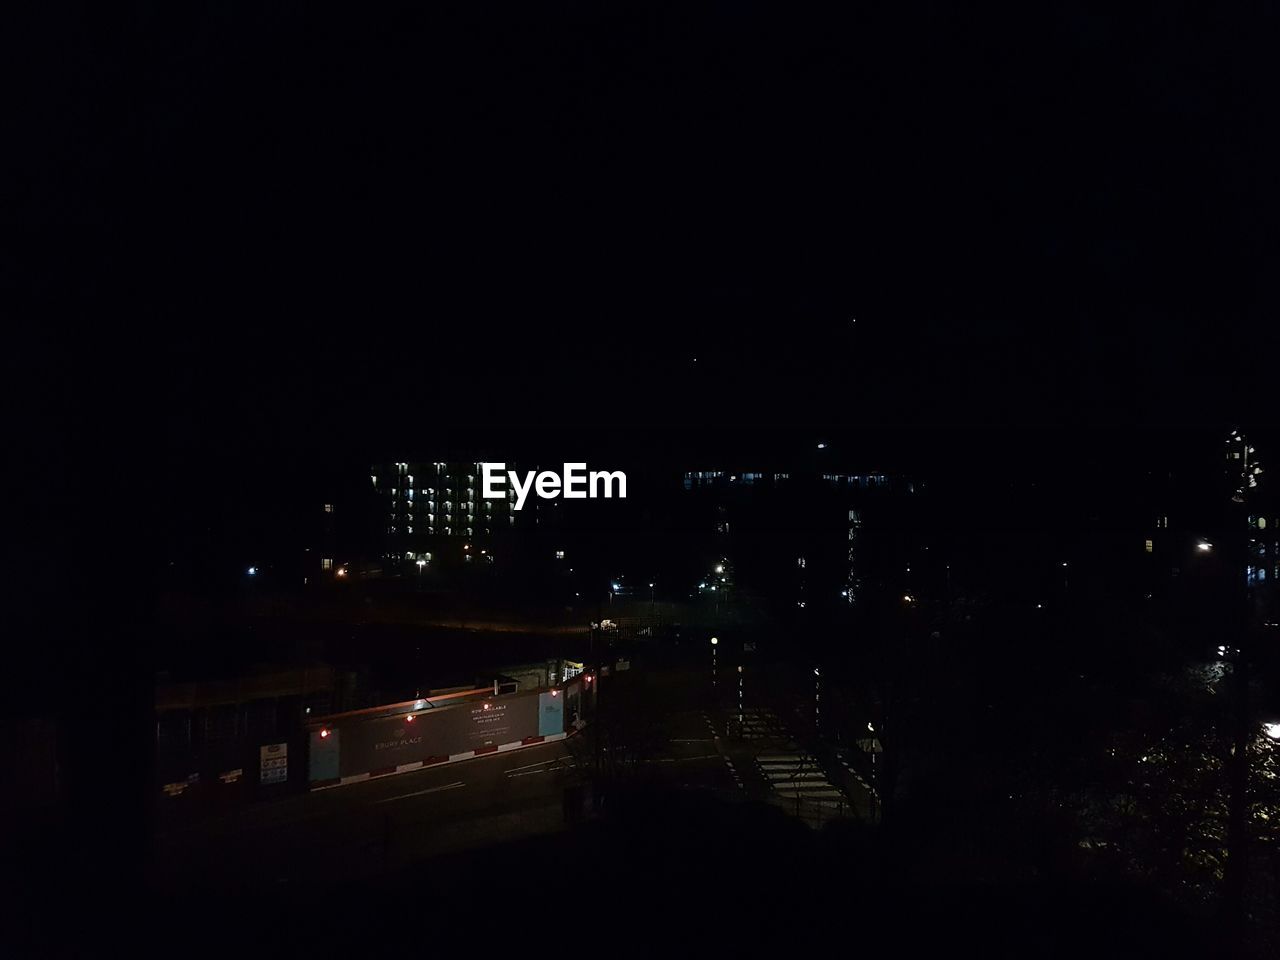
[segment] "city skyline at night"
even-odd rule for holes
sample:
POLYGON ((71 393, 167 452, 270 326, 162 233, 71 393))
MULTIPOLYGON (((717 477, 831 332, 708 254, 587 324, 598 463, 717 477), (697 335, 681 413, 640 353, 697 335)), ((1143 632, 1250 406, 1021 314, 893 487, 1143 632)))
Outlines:
POLYGON ((1267 4, 1111 8, 1079 2, 1009 8, 914 2, 785 8, 759 4, 237 4, 95 8, 53 0, 14 23, 0 274, 7 321, 0 388, 9 431, 0 760, 8 956, 309 955, 451 950, 609 955, 623 948, 709 957, 844 950, 893 956, 1273 958, 1280 952, 1280 499, 1276 488, 1280 141, 1272 114, 1280 20, 1267 4))

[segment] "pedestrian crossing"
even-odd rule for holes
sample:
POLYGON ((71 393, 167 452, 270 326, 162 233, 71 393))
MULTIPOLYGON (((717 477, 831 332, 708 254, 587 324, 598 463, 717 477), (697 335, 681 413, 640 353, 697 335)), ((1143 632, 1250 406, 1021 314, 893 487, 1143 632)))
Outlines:
POLYGON ((778 718, 771 710, 763 709, 750 709, 734 718, 739 720, 739 735, 745 740, 770 740, 785 739, 786 735, 778 718))
POLYGON ((722 752, 720 745, 720 738, 714 723, 707 714, 703 711, 702 718, 706 725, 718 752, 722 758, 737 790, 741 791, 745 789, 740 775, 731 758, 722 752))
POLYGON ((878 796, 877 792, 873 786, 869 784, 859 771, 852 766, 847 757, 840 755, 840 761, 846 770, 867 792, 873 796, 878 796))
POLYGON ((756 766, 774 791, 785 798, 828 803, 846 803, 847 799, 842 791, 829 782, 821 767, 816 760, 802 752, 782 752, 774 754, 761 755, 756 758, 756 766))

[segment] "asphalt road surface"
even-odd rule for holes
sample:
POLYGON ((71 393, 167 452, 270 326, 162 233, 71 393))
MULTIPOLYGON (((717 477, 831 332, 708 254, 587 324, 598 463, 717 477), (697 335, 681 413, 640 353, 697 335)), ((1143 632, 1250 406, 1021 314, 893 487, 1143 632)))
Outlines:
POLYGON ((352 879, 418 859, 520 837, 550 833, 564 828, 563 791, 578 778, 570 748, 562 741, 262 803, 244 806, 196 823, 167 825, 158 832, 152 866, 153 881, 160 887, 274 885, 322 881, 323 876, 352 879))
MULTIPOLYGON (((553 834, 566 829, 565 791, 586 780, 578 762, 591 763, 584 746, 571 739, 281 799, 242 806, 186 824, 173 817, 157 831, 151 868, 152 882, 168 892, 183 888, 240 889, 324 883, 326 876, 345 882, 392 871, 411 863, 505 842, 553 834)), ((649 775, 669 788, 711 791, 730 798, 739 790, 703 715, 693 712, 671 718, 668 746, 649 766, 649 775)))

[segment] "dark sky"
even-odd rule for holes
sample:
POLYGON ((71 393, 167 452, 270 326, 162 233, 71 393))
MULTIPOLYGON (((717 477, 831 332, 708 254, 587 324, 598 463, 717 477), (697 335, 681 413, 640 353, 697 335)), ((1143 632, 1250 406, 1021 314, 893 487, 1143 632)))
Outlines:
POLYGON ((395 4, 378 10, 329 4, 142 4, 106 13, 89 4, 46 4, 9 58, 20 96, 8 199, 18 229, 3 272, 18 297, 8 383, 37 452, 86 411, 106 415, 89 433, 106 457, 153 458, 193 476, 331 455, 429 451, 437 432, 555 426, 572 435, 679 425, 685 438, 732 427, 1116 428, 1273 421, 1278 200, 1274 104, 1277 14, 1260 5, 1153 4, 1120 12, 1100 3, 983 11, 934 3, 845 4, 809 12, 750 3, 395 4))
POLYGON ((928 465, 943 473, 1035 471, 1104 496, 1111 463, 1132 463, 1145 449, 1197 459, 1223 423, 1276 425, 1278 155, 1274 111, 1280 14, 1263 4, 1022 4, 1003 10, 901 0, 806 10, 754 3, 571 2, 558 4, 254 2, 97 4, 50 0, 4 30, 5 147, 1 183, 2 403, 6 414, 6 577, 13 672, 39 700, 49 671, 144 707, 148 616, 156 576, 175 551, 237 565, 259 543, 283 544, 329 478, 356 476, 372 460, 409 459, 513 436, 606 458, 619 449, 707 467, 708 451, 807 450, 822 433, 852 468, 928 465))

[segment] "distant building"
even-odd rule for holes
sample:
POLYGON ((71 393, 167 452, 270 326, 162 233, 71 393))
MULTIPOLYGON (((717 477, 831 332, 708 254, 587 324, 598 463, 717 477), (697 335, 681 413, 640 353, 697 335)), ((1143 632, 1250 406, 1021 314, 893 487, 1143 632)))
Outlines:
POLYGON ((509 485, 504 498, 487 499, 482 496, 481 462, 432 462, 388 462, 371 468, 370 479, 377 497, 384 566, 388 573, 410 573, 435 566, 475 565, 483 566, 510 559, 510 549, 519 530, 543 524, 554 511, 537 502, 528 502, 522 511, 515 511, 516 492, 509 485))
POLYGON ((827 473, 712 470, 684 473, 683 488, 704 506, 704 522, 711 525, 713 545, 708 569, 697 585, 698 593, 720 601, 739 585, 781 599, 799 612, 858 603, 868 579, 883 580, 890 576, 890 569, 880 569, 867 554, 865 512, 872 503, 883 505, 915 491, 911 480, 879 473, 827 473))

